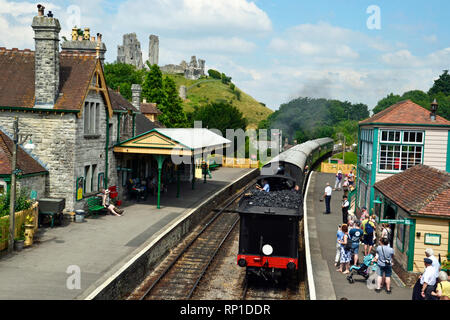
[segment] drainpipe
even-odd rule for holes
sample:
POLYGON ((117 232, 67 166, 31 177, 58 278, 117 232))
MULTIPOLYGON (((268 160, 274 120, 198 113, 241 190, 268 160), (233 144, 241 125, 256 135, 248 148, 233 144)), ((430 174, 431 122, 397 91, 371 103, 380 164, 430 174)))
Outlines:
POLYGON ((108 181, 109 163, 108 164, 109 156, 109 116, 107 113, 106 118, 106 136, 105 155, 105 166, 104 185, 103 187, 106 189, 108 185, 108 181))

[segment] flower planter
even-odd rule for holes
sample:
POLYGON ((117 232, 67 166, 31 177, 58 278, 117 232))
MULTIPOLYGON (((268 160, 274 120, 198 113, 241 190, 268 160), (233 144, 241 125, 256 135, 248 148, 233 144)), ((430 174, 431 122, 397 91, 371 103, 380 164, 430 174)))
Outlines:
POLYGON ((21 251, 24 247, 24 240, 15 240, 14 243, 14 250, 19 251, 21 251))
POLYGON ((26 226, 25 224, 25 238, 24 245, 27 246, 31 246, 33 243, 34 234, 35 230, 34 231, 35 227, 36 226, 27 224, 26 226))

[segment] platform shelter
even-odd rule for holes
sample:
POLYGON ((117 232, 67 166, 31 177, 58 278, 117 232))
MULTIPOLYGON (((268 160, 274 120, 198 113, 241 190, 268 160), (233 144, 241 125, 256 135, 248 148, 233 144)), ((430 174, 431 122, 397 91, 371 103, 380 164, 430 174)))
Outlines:
MULTIPOLYGON (((177 197, 179 197, 180 191, 180 179, 191 179, 192 183, 192 189, 195 189, 195 164, 203 159, 206 159, 207 155, 221 150, 228 147, 231 143, 231 141, 205 128, 156 128, 152 130, 122 142, 113 147, 116 154, 123 154, 123 165, 119 168, 124 174, 131 171, 140 172, 140 176, 147 176, 152 167, 150 164, 156 160, 157 174, 158 178, 157 197, 157 207, 160 208, 161 176, 163 166, 165 166, 172 177, 176 172, 177 186, 177 197)), ((126 181, 126 178, 121 180, 126 181)))

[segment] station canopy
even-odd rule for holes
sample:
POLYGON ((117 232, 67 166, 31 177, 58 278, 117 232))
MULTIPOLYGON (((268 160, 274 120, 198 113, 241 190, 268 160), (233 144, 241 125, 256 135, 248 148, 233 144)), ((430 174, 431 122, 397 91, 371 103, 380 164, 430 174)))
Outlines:
POLYGON ((114 147, 114 152, 121 153, 131 153, 161 155, 174 155, 193 156, 202 152, 224 148, 229 146, 231 141, 205 128, 157 128, 122 142, 114 147))

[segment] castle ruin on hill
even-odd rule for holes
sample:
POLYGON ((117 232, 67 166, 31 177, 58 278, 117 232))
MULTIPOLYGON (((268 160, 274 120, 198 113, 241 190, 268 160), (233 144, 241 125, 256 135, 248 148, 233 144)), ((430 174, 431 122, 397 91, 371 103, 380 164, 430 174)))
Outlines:
MULTIPOLYGON (((123 45, 119 45, 118 48, 117 62, 131 64, 140 69, 148 66, 143 63, 141 47, 139 42, 135 33, 123 35, 123 45)), ((189 64, 183 60, 179 65, 171 64, 160 66, 161 72, 172 74, 183 74, 186 79, 196 80, 205 75, 205 60, 199 59, 197 60, 196 56, 192 56, 189 64)), ((148 61, 150 65, 159 64, 159 37, 155 35, 149 35, 149 57, 148 61)))

